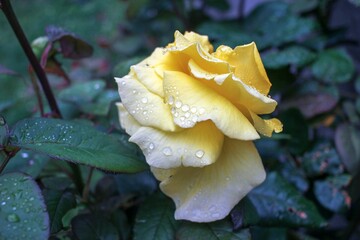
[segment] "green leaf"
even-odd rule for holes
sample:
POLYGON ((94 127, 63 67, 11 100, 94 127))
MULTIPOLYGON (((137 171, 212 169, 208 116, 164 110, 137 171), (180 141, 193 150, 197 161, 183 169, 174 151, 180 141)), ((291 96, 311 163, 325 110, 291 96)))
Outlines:
POLYGON ((10 141, 10 145, 43 153, 55 158, 88 165, 98 168, 114 172, 138 172, 147 168, 146 164, 138 159, 139 158, 129 151, 115 139, 111 136, 96 130, 90 126, 68 121, 57 119, 33 118, 31 119, 24 119, 16 124, 11 131, 10 141))
POLYGON ((314 193, 318 201, 326 208, 334 212, 344 212, 350 208, 351 200, 350 195, 343 189, 349 185, 351 179, 351 175, 347 175, 343 174, 345 175, 340 175, 326 178, 325 180, 321 180, 315 181, 314 186, 314 193))
POLYGON ((233 227, 230 221, 226 220, 221 220, 223 221, 218 221, 210 223, 200 223, 184 222, 179 229, 177 233, 177 238, 175 239, 182 240, 190 240, 194 239, 201 240, 250 240, 251 238, 250 233, 248 229, 244 229, 240 231, 233 231, 233 227))
POLYGON ((302 156, 300 160, 302 167, 305 171, 307 175, 311 177, 320 176, 326 174, 336 175, 342 173, 344 169, 339 156, 335 148, 333 148, 330 144, 326 143, 322 143, 315 146, 312 150, 307 152, 302 156))
POLYGON ((228 10, 230 6, 228 2, 229 1, 223 0, 208 0, 204 3, 208 6, 215 8, 219 10, 224 11, 228 10))
POLYGON ((335 136, 335 140, 336 148, 347 170, 354 176, 358 171, 359 173, 360 163, 360 132, 355 126, 348 124, 342 124, 336 129, 335 136))
POLYGON ((349 81, 353 75, 355 71, 355 67, 352 59, 347 52, 339 49, 330 49, 320 53, 317 59, 312 66, 312 72, 316 78, 325 82, 341 83, 349 81))
POLYGON ((71 193, 67 191, 61 191, 45 189, 43 193, 49 214, 50 220, 50 231, 52 234, 57 232, 61 230, 63 226, 62 225, 62 219, 63 217, 68 211, 76 206, 76 201, 75 196, 71 193))
POLYGON ((1 150, 7 145, 9 136, 9 128, 5 119, 1 114, 0 116, 0 150, 1 150))
POLYGON ((261 226, 282 226, 319 228, 325 226, 326 224, 324 220, 313 203, 300 194, 295 188, 279 175, 275 172, 268 173, 268 175, 264 183, 250 192, 245 199, 244 198, 231 214, 236 228, 255 224, 261 226))
MULTIPOLYGON (((287 240, 290 238, 287 236, 287 232, 288 232, 286 228, 267 228, 255 226, 256 227, 251 228, 251 236, 253 240, 275 240, 273 239, 280 240, 287 240)), ((306 239, 309 240, 311 239, 306 239)))
POLYGON ((161 239, 168 240, 175 239, 175 233, 178 223, 174 218, 175 207, 173 203, 170 199, 166 197, 162 194, 158 193, 153 195, 146 200, 140 207, 135 220, 134 235, 134 240, 150 240, 161 239))
POLYGON ((5 240, 42 239, 47 240, 49 236, 49 219, 41 192, 35 181, 30 177, 20 173, 9 173, 0 176, 0 224, 1 228, 0 235, 0 239, 5 240))
POLYGON ((63 90, 59 93, 59 98, 62 100, 79 104, 84 104, 82 103, 90 102, 96 98, 105 88, 105 82, 101 80, 94 80, 89 82, 79 83, 75 84, 70 87, 63 90))
POLYGON ((11 172, 22 172, 27 174, 35 178, 39 175, 44 167, 47 163, 49 159, 48 157, 29 150, 23 149, 22 149, 12 158, 11 159, 4 170, 4 173, 11 172))
POLYGON ((263 57, 263 62, 265 67, 274 69, 281 68, 288 65, 293 65, 297 67, 302 67, 308 64, 313 60, 315 59, 315 54, 306 48, 299 46, 291 46, 279 51, 270 52, 263 57))
POLYGON ((299 0, 292 2, 292 4, 290 6, 291 10, 296 13, 300 13, 307 12, 313 10, 319 5, 319 1, 317 0, 299 0))
POLYGON ((136 56, 138 57, 133 57, 123 61, 119 62, 115 67, 113 73, 114 76, 118 77, 122 77, 128 74, 131 66, 136 64, 140 62, 147 57, 143 56, 136 56))
POLYGON ((104 240, 117 240, 121 239, 118 231, 114 224, 109 220, 107 216, 103 214, 98 213, 96 214, 85 214, 79 215, 72 220, 71 223, 73 232, 77 239, 82 240, 95 240, 99 239, 104 240))

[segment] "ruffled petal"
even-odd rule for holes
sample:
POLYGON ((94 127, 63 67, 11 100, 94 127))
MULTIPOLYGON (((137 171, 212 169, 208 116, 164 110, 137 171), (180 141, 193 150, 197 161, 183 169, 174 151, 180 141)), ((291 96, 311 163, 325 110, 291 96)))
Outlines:
POLYGON ((131 71, 133 71, 137 78, 139 82, 140 82, 151 92, 161 97, 164 97, 163 88, 163 81, 161 77, 156 73, 155 69, 147 66, 135 65, 131 67, 131 71))
POLYGON ((234 206, 252 189, 264 181, 265 177, 265 172, 261 160, 255 147, 251 141, 241 141, 228 138, 224 139, 223 150, 219 158, 214 164, 201 168, 183 167, 176 169, 164 169, 150 168, 155 176, 162 180, 160 187, 163 192, 174 200, 176 207, 175 218, 199 222, 207 222, 214 221, 225 218, 234 206))
POLYGON ((165 131, 175 131, 177 128, 172 119, 171 113, 168 107, 164 102, 162 98, 157 95, 152 93, 143 85, 136 79, 134 75, 130 73, 131 74, 121 78, 115 78, 118 84, 120 96, 121 96, 122 102, 125 108, 129 113, 133 117, 143 126, 147 126, 151 127, 158 128, 165 131))
POLYGON ((234 50, 226 46, 220 46, 213 55, 227 62, 231 65, 235 67, 235 76, 242 80, 246 84, 255 88, 264 95, 268 95, 271 85, 271 84, 268 78, 255 43, 253 41, 252 43, 236 47, 234 50))
POLYGON ((276 101, 268 97, 257 91, 257 89, 247 85, 231 73, 223 74, 217 74, 209 72, 197 64, 191 59, 188 64, 189 64, 189 68, 192 75, 199 79, 209 80, 202 82, 229 100, 236 105, 243 104, 241 105, 246 105, 249 109, 257 114, 267 114, 273 112, 277 105, 276 101))
POLYGON ((202 167, 214 163, 217 159, 221 151, 224 136, 211 121, 206 121, 197 124, 192 128, 177 132, 166 132, 152 128, 147 127, 143 127, 133 134, 129 140, 137 144, 142 150, 146 158, 147 163, 151 166, 159 168, 174 168, 182 165, 185 166, 202 167))
POLYGON ((120 124, 123 129, 125 129, 126 133, 130 135, 134 134, 141 126, 129 113, 125 108, 122 103, 116 103, 116 105, 118 108, 119 114, 120 124))
POLYGON ((253 126, 249 121, 233 104, 213 90, 190 76, 180 72, 171 72, 169 71, 164 73, 164 91, 167 102, 171 107, 171 111, 175 123, 182 128, 191 128, 198 122, 208 120, 212 120, 219 129, 227 136, 241 140, 253 140, 259 138, 259 136, 253 126))
MULTIPOLYGON (((200 35, 194 32, 185 32, 184 37, 190 41, 191 42, 195 42, 199 43, 206 52, 211 53, 213 52, 213 47, 209 40, 208 36, 204 35, 200 35)), ((175 31, 175 37, 180 33, 181 35, 181 33, 177 31, 179 33, 176 33, 175 31)))

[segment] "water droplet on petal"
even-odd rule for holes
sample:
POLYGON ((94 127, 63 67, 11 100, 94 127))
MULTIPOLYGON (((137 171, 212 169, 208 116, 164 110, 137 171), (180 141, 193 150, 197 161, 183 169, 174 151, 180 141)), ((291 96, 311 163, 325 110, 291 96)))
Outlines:
POLYGON ((195 115, 196 116, 193 116, 191 120, 192 120, 192 122, 196 123, 198 119, 199 118, 195 115))
POLYGON ((153 150, 155 147, 154 143, 150 143, 148 147, 150 150, 153 150))
POLYGON ((201 115, 205 113, 205 108, 200 108, 199 111, 200 116, 201 115))
POLYGON ((141 99, 141 102, 145 104, 146 103, 148 102, 148 99, 145 97, 141 99))
POLYGON ((168 100, 168 104, 171 105, 175 104, 174 103, 174 97, 173 96, 169 96, 168 100))
POLYGON ((172 149, 169 147, 165 147, 165 149, 164 147, 162 151, 163 153, 163 154, 167 156, 171 156, 172 154, 172 149))
POLYGON ((193 113, 196 113, 197 110, 196 107, 191 107, 190 111, 193 113))
POLYGON ((176 101, 175 103, 175 107, 178 108, 180 108, 182 106, 182 102, 180 101, 176 101))
POLYGON ((181 108, 183 112, 185 112, 189 111, 190 108, 189 105, 186 104, 181 107, 181 108))
POLYGON ((198 150, 197 152, 196 150, 195 156, 199 158, 202 158, 204 156, 205 152, 202 150, 198 150))

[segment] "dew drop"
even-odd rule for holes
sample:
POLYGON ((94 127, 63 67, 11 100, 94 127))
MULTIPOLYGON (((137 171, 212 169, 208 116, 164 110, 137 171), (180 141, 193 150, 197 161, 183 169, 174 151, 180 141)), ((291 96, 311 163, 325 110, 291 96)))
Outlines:
POLYGON ((189 105, 186 104, 181 107, 181 108, 183 112, 185 112, 189 111, 190 108, 189 105))
POLYGON ((175 104, 174 103, 174 97, 173 96, 169 96, 168 100, 168 104, 171 105, 175 104))
POLYGON ((19 222, 20 221, 20 217, 16 214, 9 214, 7 217, 7 221, 10 222, 14 222, 12 223, 16 222, 19 222))
POLYGON ((184 116, 186 117, 184 118, 188 118, 192 115, 188 112, 186 112, 184 116))
POLYGON ((150 150, 153 150, 155 147, 154 143, 150 143, 148 147, 150 150))
POLYGON ((133 90, 132 93, 135 94, 138 92, 135 90, 133 90))
POLYGON ((192 122, 196 123, 198 119, 198 117, 197 116, 193 116, 191 120, 192 120, 192 122))
POLYGON ((164 147, 162 151, 165 156, 171 156, 172 154, 172 149, 169 147, 165 147, 165 149, 164 147))
POLYGON ((144 110, 143 113, 143 115, 145 115, 149 112, 148 111, 144 110))
POLYGON ((199 158, 202 158, 204 156, 205 152, 202 150, 198 150, 197 152, 196 150, 195 156, 199 158))
POLYGON ((148 102, 148 99, 145 97, 141 99, 141 102, 145 104, 146 103, 148 102))
POLYGON ((29 154, 25 152, 23 152, 22 154, 21 152, 21 157, 24 158, 28 158, 29 156, 29 154))
POLYGON ((190 113, 196 113, 197 110, 196 107, 191 107, 190 111, 192 112, 190 113))
POLYGON ((123 85, 126 85, 126 83, 127 82, 123 81, 122 80, 121 85, 125 86, 123 85))
POLYGON ((200 108, 199 111, 200 116, 201 115, 205 113, 205 108, 200 108))
POLYGON ((6 202, 4 201, 2 202, 1 203, 2 206, 6 205, 6 202))
POLYGON ((180 101, 176 101, 175 103, 175 107, 178 108, 180 108, 182 106, 182 102, 180 101))

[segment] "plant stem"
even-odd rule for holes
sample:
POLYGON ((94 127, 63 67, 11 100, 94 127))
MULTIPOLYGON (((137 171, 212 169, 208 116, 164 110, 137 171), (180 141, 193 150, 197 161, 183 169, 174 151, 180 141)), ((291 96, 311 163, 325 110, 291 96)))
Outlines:
POLYGON ((91 179, 93 174, 94 168, 92 167, 90 167, 88 175, 85 186, 83 190, 82 196, 83 194, 83 200, 84 202, 88 202, 90 187, 91 179))
POLYGON ((44 93, 51 109, 52 113, 61 118, 61 113, 59 109, 56 101, 50 86, 49 82, 45 73, 32 50, 30 45, 20 25, 13 10, 9 0, 0 0, 0 7, 5 15, 17 38, 36 74, 39 80, 44 93))
POLYGON ((0 175, 5 168, 11 158, 11 156, 7 154, 6 155, 6 156, 0 167, 0 175))

